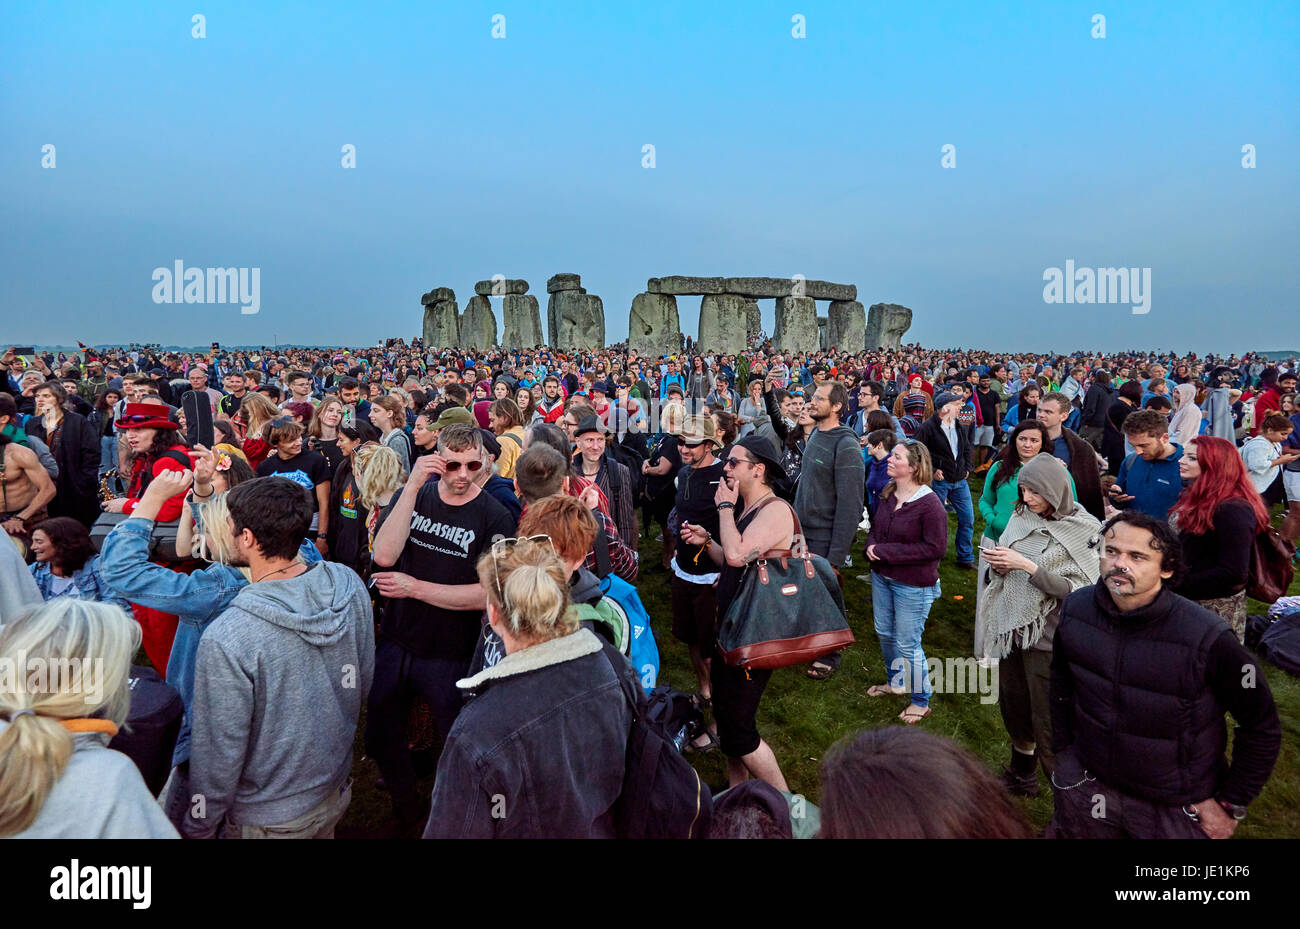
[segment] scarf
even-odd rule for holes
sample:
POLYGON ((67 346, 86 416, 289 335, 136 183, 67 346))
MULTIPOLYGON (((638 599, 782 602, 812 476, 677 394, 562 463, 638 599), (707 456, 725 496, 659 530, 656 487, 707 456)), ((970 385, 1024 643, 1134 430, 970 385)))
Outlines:
MULTIPOLYGON (((1047 520, 1022 507, 1013 514, 999 542, 1000 547, 1011 548, 1033 560, 1041 571, 1066 579, 1073 590, 1096 582, 1100 573, 1098 553, 1088 543, 1099 531, 1099 522, 1080 505, 1065 518, 1047 520)), ((1041 638, 1048 618, 1060 603, 1030 583, 1027 572, 1014 569, 1003 576, 988 569, 988 584, 980 598, 977 609, 985 629, 984 653, 991 660, 998 660, 1008 655, 1015 644, 1015 634, 1021 633, 1020 647, 1027 650, 1041 638)))

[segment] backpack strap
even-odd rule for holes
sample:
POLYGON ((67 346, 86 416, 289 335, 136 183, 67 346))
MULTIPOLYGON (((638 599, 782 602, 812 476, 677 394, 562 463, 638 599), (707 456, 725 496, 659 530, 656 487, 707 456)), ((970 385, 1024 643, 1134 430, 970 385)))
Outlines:
POLYGON ((522 449, 522 444, 520 440, 517 436, 512 433, 506 432, 501 435, 500 438, 508 438, 514 442, 518 446, 522 449))

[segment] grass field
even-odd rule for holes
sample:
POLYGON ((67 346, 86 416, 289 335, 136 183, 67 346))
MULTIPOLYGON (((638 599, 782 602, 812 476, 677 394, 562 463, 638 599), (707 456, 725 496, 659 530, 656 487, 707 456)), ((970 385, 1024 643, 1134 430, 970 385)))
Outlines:
MULTIPOLYGON (((870 585, 857 579, 867 573, 860 532, 853 549, 854 567, 844 571, 844 594, 857 643, 845 652, 841 670, 827 682, 805 678, 802 667, 776 671, 764 695, 758 718, 760 732, 774 751, 792 790, 819 802, 818 764, 825 750, 841 737, 865 728, 902 724, 896 718, 908 701, 906 697, 872 699, 864 694, 871 684, 884 682, 886 671, 872 624, 870 585)), ((1271 780, 1236 834, 1240 837, 1282 838, 1300 836, 1300 681, 1264 662, 1262 666, 1282 717, 1283 747, 1271 780)), ((997 773, 1008 761, 1010 749, 997 704, 981 704, 979 694, 935 694, 932 701, 933 714, 919 725, 964 744, 997 773)), ((941 567, 942 598, 934 603, 922 641, 928 658, 965 658, 971 655, 974 608, 974 573, 957 569, 952 555, 956 518, 950 517, 950 549, 941 567)), ((654 626, 661 657, 661 680, 690 693, 698 686, 685 648, 670 633, 669 574, 659 566, 660 543, 642 540, 639 591, 654 626)), ((372 834, 388 818, 388 796, 374 787, 377 771, 374 761, 364 759, 358 738, 353 804, 343 825, 354 834, 372 834)), ((715 791, 726 786, 725 764, 719 751, 687 756, 715 791)), ((1033 826, 1041 830, 1052 816, 1050 787, 1040 774, 1040 797, 1021 801, 1033 826)), ((972 479, 972 496, 978 501, 982 479, 972 479)), ((1265 606, 1250 600, 1249 612, 1264 613, 1265 606)), ((979 540, 983 525, 977 509, 975 539, 979 540)), ((1289 592, 1300 595, 1300 578, 1289 592)), ((431 790, 431 777, 422 786, 431 790)))

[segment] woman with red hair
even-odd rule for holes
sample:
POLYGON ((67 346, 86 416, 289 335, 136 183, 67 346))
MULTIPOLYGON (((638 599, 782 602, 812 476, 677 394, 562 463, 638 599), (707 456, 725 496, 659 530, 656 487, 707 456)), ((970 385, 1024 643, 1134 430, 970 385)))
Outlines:
POLYGON ((1246 587, 1255 536, 1268 527, 1268 512, 1259 493, 1254 489, 1236 447, 1226 439, 1203 435, 1189 441, 1179 462, 1181 478, 1188 482, 1168 517, 1180 535, 1186 568, 1185 577, 1175 591, 1220 615, 1243 642, 1246 622, 1246 587))

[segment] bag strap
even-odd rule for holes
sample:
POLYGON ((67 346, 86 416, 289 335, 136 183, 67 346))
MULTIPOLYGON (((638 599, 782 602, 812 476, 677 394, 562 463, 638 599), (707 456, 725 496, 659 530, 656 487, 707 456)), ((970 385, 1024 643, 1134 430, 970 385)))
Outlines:
POLYGON ((598 531, 593 546, 598 576, 603 579, 612 572, 612 562, 610 552, 610 543, 608 535, 605 530, 603 520, 597 518, 598 531))

